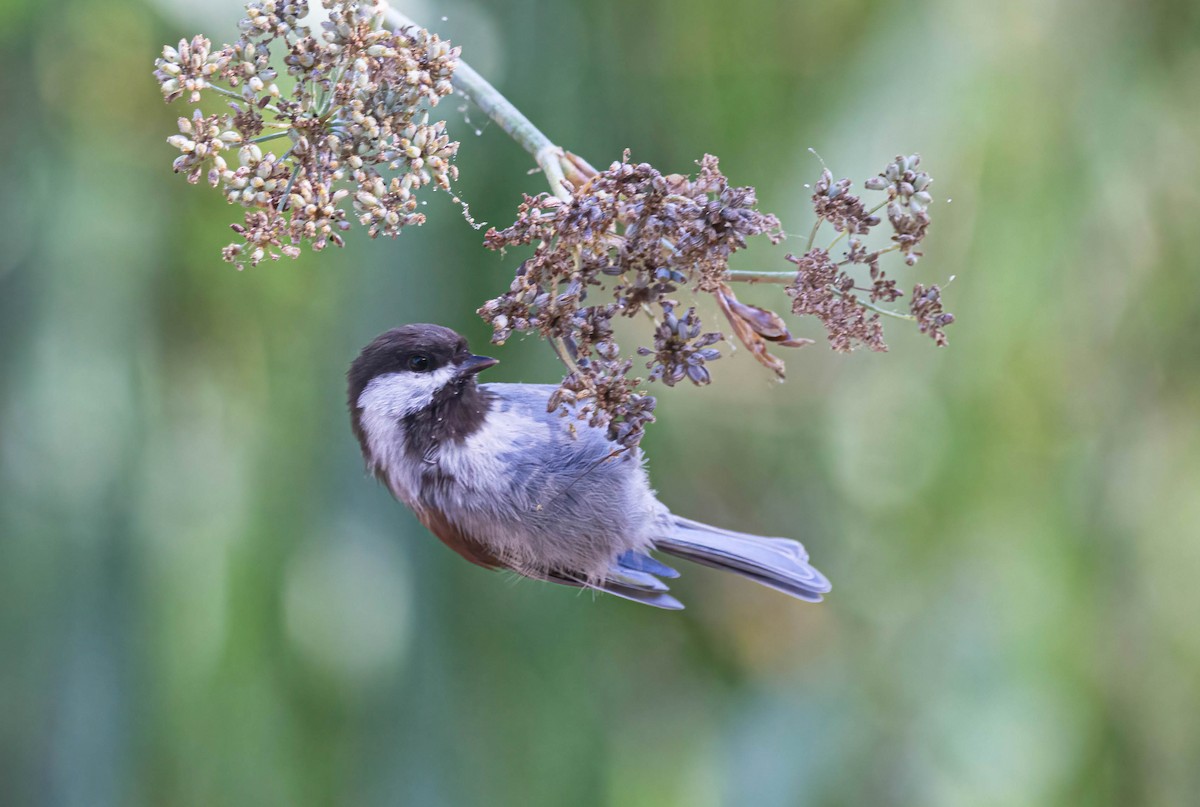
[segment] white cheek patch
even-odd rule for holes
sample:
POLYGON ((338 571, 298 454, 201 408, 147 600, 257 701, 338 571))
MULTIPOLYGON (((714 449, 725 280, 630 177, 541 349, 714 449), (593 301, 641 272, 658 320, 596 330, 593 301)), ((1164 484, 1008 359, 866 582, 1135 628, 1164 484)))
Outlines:
POLYGON ((452 380, 455 372, 453 367, 446 367, 432 373, 394 373, 375 377, 364 389, 357 402, 361 410, 360 421, 365 434, 368 450, 374 462, 384 466, 391 491, 411 507, 416 507, 419 478, 414 464, 405 457, 402 418, 424 409, 430 404, 435 393, 452 380))
POLYGON ((395 419, 411 415, 429 406, 435 394, 453 380, 457 370, 454 366, 448 365, 430 373, 392 373, 379 376, 369 382, 358 399, 358 405, 363 411, 364 419, 380 417, 395 419))

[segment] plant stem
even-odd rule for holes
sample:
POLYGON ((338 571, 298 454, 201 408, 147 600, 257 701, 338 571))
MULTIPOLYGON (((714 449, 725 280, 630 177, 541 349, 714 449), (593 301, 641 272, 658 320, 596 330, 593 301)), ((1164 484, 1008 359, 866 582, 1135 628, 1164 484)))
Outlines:
POLYGON ((786 284, 795 280, 797 273, 785 271, 781 272, 766 271, 728 270, 725 274, 724 279, 729 282, 741 282, 756 283, 760 282, 786 284))
MULTIPOLYGON (((787 284, 795 280, 796 272, 768 272, 737 270, 726 271, 725 280, 730 282, 767 283, 787 284)), ((915 316, 880 307, 863 299, 859 298, 855 302, 863 307, 880 314, 902 320, 915 321, 915 316)), ((833 286, 828 286, 829 290, 839 297, 845 297, 845 294, 833 286)))
POLYGON ((805 249, 806 253, 812 249, 819 229, 822 223, 822 219, 818 217, 815 221, 807 241, 805 249))
POLYGON ((846 235, 848 231, 846 230, 842 230, 824 250, 828 255, 832 251, 833 247, 837 245, 846 235))
MULTIPOLYGON (((856 304, 882 315, 908 321, 915 321, 917 317, 888 309, 882 308, 860 298, 856 298, 856 304)), ((838 289, 832 286, 828 286, 829 290, 839 297, 845 297, 846 295, 838 289)))
MULTIPOLYGON (((563 164, 566 160, 563 149, 555 144, 489 82, 467 63, 460 58, 450 79, 455 91, 469 98, 519 145, 532 155, 545 175, 553 194, 564 199, 570 198, 570 193, 563 183, 565 178, 563 164)), ((411 18, 388 5, 384 5, 383 15, 389 25, 396 28, 419 27, 411 18)))
POLYGON ((289 131, 283 131, 251 138, 248 142, 252 143, 260 143, 269 141, 274 139, 278 139, 289 135, 289 131))
MULTIPOLYGON (((217 93, 243 102, 247 104, 252 104, 254 99, 248 99, 242 95, 225 88, 212 83, 208 83, 207 88, 217 93)), ((277 114, 279 113, 278 107, 269 104, 264 108, 277 114)))

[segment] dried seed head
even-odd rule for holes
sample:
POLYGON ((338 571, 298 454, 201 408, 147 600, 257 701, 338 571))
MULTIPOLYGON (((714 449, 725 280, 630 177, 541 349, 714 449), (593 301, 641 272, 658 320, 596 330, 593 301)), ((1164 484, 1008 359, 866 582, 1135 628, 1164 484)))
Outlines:
POLYGON ((954 315, 943 311, 941 296, 941 289, 935 284, 927 288, 921 284, 916 284, 913 289, 910 304, 910 311, 917 320, 921 332, 929 335, 939 347, 948 344, 943 328, 955 321, 954 315))
MULTIPOLYGON (((559 400, 576 402, 584 390, 613 388, 616 377, 627 378, 617 362, 620 352, 612 338, 611 319, 650 311, 657 318, 653 347, 642 347, 635 352, 648 358, 649 380, 673 385, 685 379, 700 385, 711 381, 706 364, 721 355, 712 345, 724 338, 719 332, 705 332, 695 308, 679 318, 671 295, 688 286, 700 292, 717 293, 722 287, 730 256, 758 234, 777 242, 782 236, 777 218, 758 211, 754 188, 730 186, 711 154, 700 160, 697 176, 664 175, 647 163, 632 164, 627 155, 599 173, 577 160, 571 167, 576 178, 570 198, 563 201, 551 196, 525 197, 511 227, 486 232, 485 245, 494 250, 533 245, 533 255, 522 263, 507 293, 485 304, 479 312, 493 327, 495 341, 504 341, 515 331, 533 331, 575 350, 578 368, 564 383, 559 400), (594 305, 588 296, 601 286, 610 298, 594 305)), ((588 412, 605 412, 624 441, 640 439, 639 413, 649 414, 648 404, 623 381, 630 397, 598 394, 590 399, 588 412)))
POLYGON ((876 351, 887 351, 884 341, 878 314, 870 314, 858 302, 853 279, 839 268, 826 251, 815 248, 801 257, 790 255, 786 258, 797 266, 796 279, 785 288, 792 301, 792 313, 815 316, 825 326, 830 346, 839 352, 848 352, 860 344, 876 351))
MULTIPOLYGON (((215 51, 204 36, 180 42, 178 48, 164 48, 154 71, 167 102, 186 96, 194 104, 219 80, 242 97, 228 113, 204 119, 215 134, 184 131, 169 142, 182 153, 173 165, 193 183, 205 175, 232 203, 265 212, 271 232, 289 243, 273 244, 269 238, 252 250, 226 249, 222 255, 240 265, 271 257, 298 255, 297 245, 307 242, 315 251, 343 241, 335 232, 348 228, 347 215, 352 209, 371 236, 397 236, 405 226, 423 223, 416 198, 428 185, 449 191, 458 174, 453 162, 459 146, 446 135, 444 121, 430 121, 429 109, 451 92, 450 79, 460 51, 424 29, 379 29, 376 4, 362 0, 322 0, 329 17, 318 34, 299 24, 310 6, 301 0, 254 0, 239 25, 240 39, 215 51), (282 62, 296 81, 290 95, 280 93, 271 51, 283 50, 282 62), (215 161, 222 147, 243 143, 237 171, 215 161), (374 204, 362 204, 363 192, 378 186, 374 204), (276 138, 287 146, 273 150, 276 138)), ((264 231, 261 225, 244 230, 255 235, 264 231)))

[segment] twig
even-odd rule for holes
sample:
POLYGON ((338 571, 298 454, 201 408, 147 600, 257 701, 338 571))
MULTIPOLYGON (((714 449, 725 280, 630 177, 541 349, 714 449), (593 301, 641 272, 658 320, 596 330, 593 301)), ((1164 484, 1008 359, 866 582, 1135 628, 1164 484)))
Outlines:
POLYGON ((724 280, 731 282, 739 282, 756 283, 760 282, 786 284, 791 283, 796 277, 796 271, 785 271, 779 272, 767 271, 729 270, 725 273, 724 280))
MULTIPOLYGON (((771 272, 736 270, 726 271, 725 280, 733 282, 789 284, 796 279, 796 272, 771 272)), ((880 307, 859 298, 855 300, 857 304, 876 313, 894 318, 909 321, 915 321, 916 317, 896 311, 880 307)), ((846 296, 842 291, 831 285, 828 289, 840 298, 846 296)))

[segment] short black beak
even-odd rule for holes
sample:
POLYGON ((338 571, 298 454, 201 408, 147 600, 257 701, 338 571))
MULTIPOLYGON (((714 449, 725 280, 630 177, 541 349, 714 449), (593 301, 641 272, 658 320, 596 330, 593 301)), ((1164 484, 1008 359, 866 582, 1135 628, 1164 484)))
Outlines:
POLYGON ((460 374, 465 375, 471 375, 476 374, 499 363, 497 359, 489 357, 476 355, 471 355, 460 365, 459 370, 460 374))

